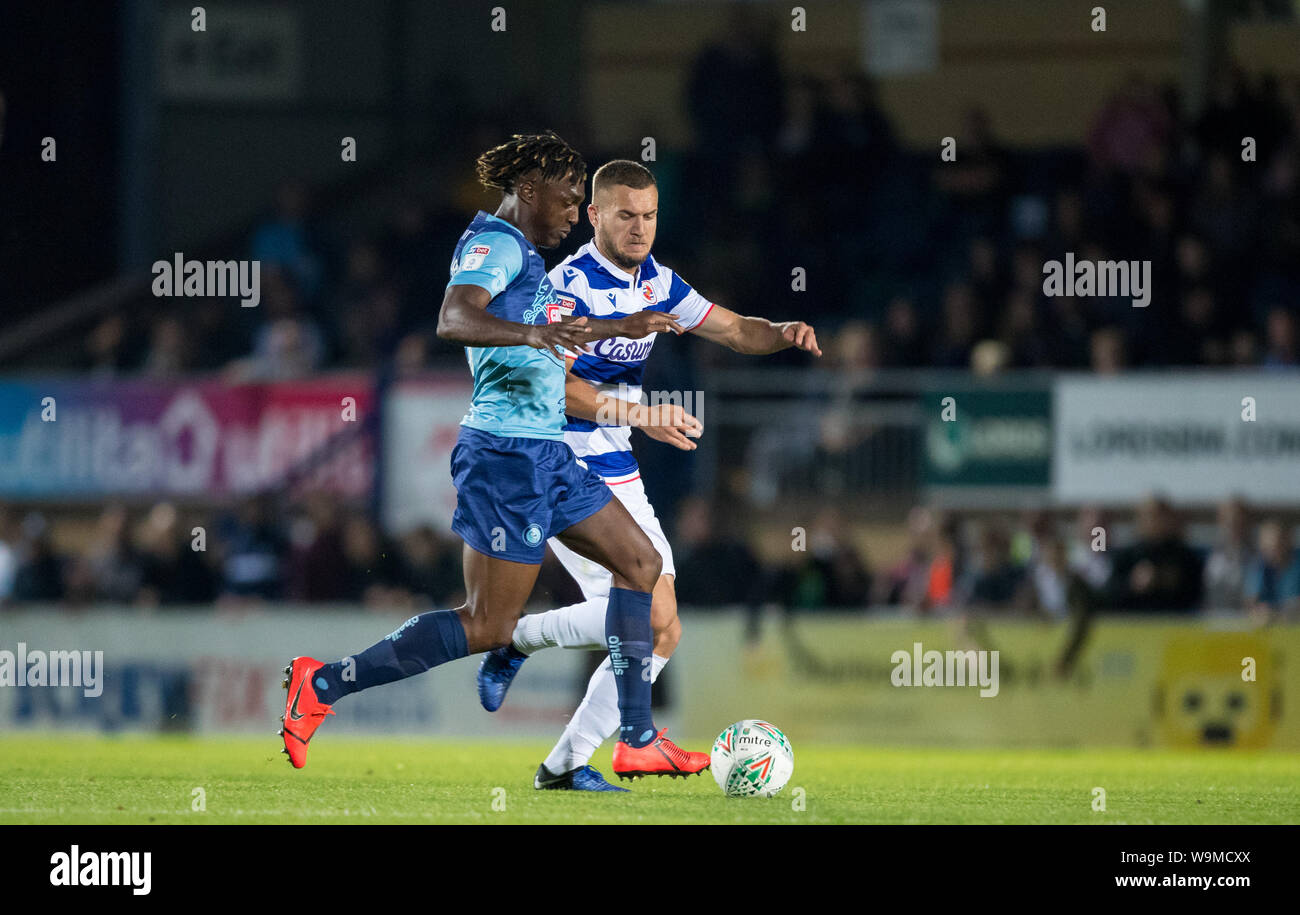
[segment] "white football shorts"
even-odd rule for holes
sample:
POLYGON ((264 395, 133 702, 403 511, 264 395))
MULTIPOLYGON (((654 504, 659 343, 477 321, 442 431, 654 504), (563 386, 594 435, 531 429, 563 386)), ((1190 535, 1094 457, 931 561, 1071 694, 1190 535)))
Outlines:
MULTIPOLYGON (((607 478, 606 482, 614 495, 624 505, 655 547, 662 558, 662 574, 675 575, 672 550, 645 492, 639 469, 623 477, 607 478)), ((587 599, 607 596, 612 584, 612 574, 602 566, 573 552, 556 538, 550 538, 548 543, 560 562, 576 581, 587 599)))

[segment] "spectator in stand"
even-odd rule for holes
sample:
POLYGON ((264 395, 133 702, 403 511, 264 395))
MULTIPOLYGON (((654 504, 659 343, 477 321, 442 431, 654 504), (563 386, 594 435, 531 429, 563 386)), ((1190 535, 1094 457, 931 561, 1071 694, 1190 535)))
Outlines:
POLYGON ((214 545, 202 540, 203 550, 196 550, 192 532, 195 526, 203 526, 205 535, 211 530, 208 524, 182 524, 177 508, 169 502, 159 502, 151 508, 142 524, 140 535, 143 567, 139 602, 149 606, 185 604, 190 605, 209 604, 217 595, 218 576, 209 558, 217 552, 214 545))
POLYGON ((1203 592, 1203 563, 1201 557, 1184 542, 1178 517, 1171 505, 1160 496, 1148 496, 1137 510, 1138 542, 1116 552, 1113 571, 1108 586, 1108 604, 1111 609, 1127 612, 1160 612, 1193 613, 1201 607, 1203 592))
POLYGON ((393 370, 395 380, 417 376, 428 371, 431 352, 431 340, 428 334, 420 332, 414 332, 404 336, 398 343, 393 354, 393 370))
POLYGON ((90 332, 85 341, 83 357, 78 368, 97 378, 113 378, 124 372, 133 361, 128 338, 126 319, 122 314, 114 312, 103 317, 90 332))
POLYGON ((1208 287, 1200 286, 1183 293, 1181 304, 1181 320, 1157 336, 1163 352, 1163 361, 1173 365, 1221 365, 1227 360, 1227 346, 1221 335, 1222 324, 1214 294, 1208 287))
POLYGON ((1090 354, 1092 371, 1099 375, 1107 376, 1121 373, 1126 367, 1126 346, 1124 332, 1120 329, 1114 326, 1101 328, 1093 332, 1090 339, 1090 354))
MULTIPOLYGON (((986 236, 977 236, 971 241, 965 268, 976 302, 976 310, 986 321, 996 316, 998 308, 1010 291, 1010 278, 1005 275, 999 251, 993 239, 986 236)), ((980 329, 981 334, 987 336, 994 328, 985 326, 980 329)))
POLYGON ((304 506, 304 517, 293 528, 294 551, 290 560, 289 594, 293 599, 307 601, 339 601, 351 598, 351 585, 339 516, 338 498, 328 491, 318 491, 307 495, 304 506))
POLYGON ((1039 556, 1043 542, 1054 534, 1054 524, 1051 515, 1045 508, 1026 508, 1021 513, 1019 521, 1010 536, 1010 555, 1013 562, 1018 566, 1026 567, 1039 556))
POLYGON ((1266 349, 1263 364, 1267 369, 1282 370, 1291 370, 1300 365, 1300 347, 1297 342, 1296 319, 1289 309, 1280 306, 1273 309, 1268 313, 1266 335, 1266 349))
POLYGON ((956 139, 956 161, 939 163, 934 172, 934 185, 950 197, 957 207, 968 234, 992 234, 1001 229, 1009 181, 1008 156, 994 136, 989 115, 983 108, 971 106, 963 114, 962 129, 956 139))
POLYGON ((1167 110, 1151 84, 1138 74, 1132 74, 1122 89, 1112 95, 1095 118, 1088 136, 1087 145, 1092 164, 1101 171, 1133 175, 1150 168, 1159 157, 1170 140, 1174 126, 1167 110))
POLYGON ((962 282, 956 282, 948 285, 943 298, 943 317, 931 356, 931 365, 942 368, 965 368, 969 366, 971 351, 975 344, 980 317, 976 312, 976 302, 970 286, 962 282))
POLYGON ((221 595, 230 603, 238 603, 248 599, 279 599, 284 595, 286 561, 288 552, 288 544, 275 519, 275 511, 272 496, 263 494, 243 498, 235 517, 225 519, 221 524, 222 561, 221 595))
POLYGON ((1229 342, 1228 349, 1228 362, 1230 366, 1237 368, 1255 368, 1260 362, 1258 351, 1259 347, 1256 335, 1248 329, 1239 329, 1233 335, 1229 342))
POLYGON ((1210 83, 1210 96, 1191 132, 1203 155, 1239 153, 1242 136, 1256 135, 1261 123, 1253 115, 1245 71, 1235 64, 1210 83))
POLYGON ((860 321, 852 321, 845 324, 834 337, 835 343, 828 353, 827 368, 833 372, 830 395, 822 398, 816 444, 805 472, 810 483, 823 495, 834 496, 843 492, 869 432, 855 417, 855 398, 859 391, 866 389, 880 365, 878 332, 871 324, 860 321))
POLYGON ((202 343, 191 347, 189 354, 192 361, 189 370, 205 372, 218 371, 237 361, 250 350, 253 331, 262 315, 245 313, 260 312, 261 308, 240 309, 233 315, 227 299, 215 298, 187 299, 184 325, 189 340, 202 343))
POLYGON ((345 594, 349 600, 363 602, 366 606, 377 609, 394 606, 405 606, 409 601, 409 597, 402 587, 402 565, 400 557, 394 546, 381 533, 365 514, 356 513, 348 516, 343 523, 342 539, 346 576, 345 594))
POLYGON ((1257 244, 1258 226, 1261 214, 1260 202, 1252 184, 1240 179, 1234 170, 1232 157, 1216 153, 1207 162, 1204 176, 1196 185, 1197 190, 1188 207, 1188 219, 1193 230, 1206 240, 1217 263, 1223 265, 1233 279, 1244 280, 1249 273, 1246 264, 1257 244))
POLYGON ((818 151, 813 144, 818 140, 819 100, 822 96, 823 89, 816 77, 800 76, 791 79, 786 89, 785 103, 782 110, 783 119, 775 138, 775 148, 779 158, 783 181, 805 182, 802 189, 809 193, 813 190, 814 182, 809 181, 818 151))
POLYGON ((1205 606, 1210 611, 1237 611, 1243 608, 1246 573, 1251 557, 1248 510, 1242 499, 1235 498, 1221 502, 1217 508, 1217 530, 1218 540, 1207 558, 1205 565, 1205 606))
POLYGON ((1080 509, 1074 530, 1074 536, 1068 547, 1070 567, 1088 587, 1098 594, 1104 593, 1110 579, 1113 567, 1110 549, 1111 524, 1108 516, 1097 506, 1085 506, 1080 509))
POLYGON ((931 557, 926 576, 925 588, 916 610, 922 614, 946 612, 954 603, 956 597, 955 586, 964 574, 966 563, 960 537, 960 530, 956 518, 947 517, 934 527, 934 544, 929 552, 931 557))
POLYGON ((891 125, 879 107, 873 82, 859 73, 841 72, 830 77, 819 92, 813 144, 816 156, 811 166, 821 172, 817 177, 817 193, 823 196, 832 213, 851 219, 861 212, 859 202, 864 189, 852 177, 856 171, 876 175, 886 169, 895 151, 895 141, 891 125))
POLYGON ((1277 615, 1292 616, 1300 609, 1300 551, 1295 550, 1290 526, 1271 518, 1260 525, 1258 533, 1258 554, 1247 572, 1244 595, 1247 605, 1251 612, 1265 618, 1277 615))
POLYGON ((330 310, 330 316, 337 349, 344 365, 351 367, 375 365, 392 347, 398 331, 400 295, 389 268, 375 243, 366 238, 353 243, 348 250, 346 272, 341 289, 333 299, 330 310))
POLYGON ((16 602, 35 601, 59 601, 65 597, 64 559, 54 551, 47 522, 43 515, 32 511, 22 521, 23 540, 20 550, 21 559, 15 574, 13 590, 13 597, 16 602))
POLYGON ((229 366, 228 379, 233 382, 270 381, 300 378, 311 374, 321 368, 326 356, 325 337, 320 327, 302 308, 296 292, 286 275, 273 269, 262 272, 262 290, 266 321, 256 332, 252 355, 229 366))
POLYGON ((1000 338, 1008 349, 1012 366, 1016 368, 1041 368, 1050 366, 1054 355, 1056 333, 1054 328, 1050 332, 1040 325, 1037 296, 1031 290, 1019 289, 1011 294, 1004 310, 1000 338))
POLYGON ((402 539, 403 585, 411 593, 416 606, 454 606, 463 600, 464 582, 458 543, 440 538, 430 525, 425 524, 408 531, 402 539))
POLYGON ((90 548, 87 557, 94 599, 112 603, 133 603, 138 595, 143 576, 143 558, 133 543, 128 512, 121 503, 110 503, 101 514, 95 539, 90 548))
POLYGON ((984 525, 979 535, 979 543, 974 563, 959 577, 954 602, 963 608, 982 610, 998 610, 1011 608, 1024 577, 1024 570, 1013 561, 1011 553, 1011 537, 1001 523, 991 522, 984 525))
POLYGON ((315 301, 325 278, 323 253, 314 232, 308 226, 310 200, 307 188, 302 182, 294 180, 283 183, 277 191, 274 215, 255 229, 250 242, 250 259, 260 261, 263 278, 269 268, 277 268, 286 273, 305 301, 315 301))
POLYGON ((909 295, 898 295, 893 298, 886 309, 882 355, 889 367, 917 367, 926 365, 926 346, 915 302, 909 295))
POLYGON ((972 348, 970 368, 972 376, 979 379, 991 378, 1004 371, 1009 367, 1012 356, 1010 346, 999 340, 981 340, 972 348))
POLYGON ((907 522, 907 547, 904 557, 876 580, 875 602, 887 605, 917 606, 925 593, 930 561, 930 552, 933 542, 934 515, 928 508, 916 506, 909 511, 907 522))
POLYGON ((762 566, 746 544, 726 531, 715 528, 715 522, 727 523, 735 517, 735 512, 711 504, 702 497, 692 496, 683 501, 678 511, 676 536, 671 539, 677 573, 677 587, 684 604, 710 609, 733 604, 759 605, 763 593, 762 566))
POLYGON ((1053 621, 1067 620, 1071 613, 1082 609, 1090 603, 1090 589, 1082 577, 1070 568, 1066 542, 1053 531, 1047 531, 1038 539, 1038 548, 1027 569, 1016 599, 1019 608, 1053 621))
POLYGON ((155 320, 152 327, 150 346, 141 371, 147 376, 158 379, 174 378, 193 369, 192 349, 184 326, 180 320, 173 316, 164 316, 155 320))
POLYGON ((806 549, 801 562, 784 576, 785 580, 779 590, 783 593, 783 604, 792 609, 850 608, 864 609, 870 600, 871 577, 866 564, 853 543, 843 516, 837 509, 828 506, 819 513, 807 535, 806 549))
POLYGON ((779 132, 784 90, 780 64, 770 23, 764 15, 739 5, 733 8, 726 28, 699 53, 686 80, 686 107, 694 127, 699 165, 694 179, 723 199, 732 199, 738 161, 735 153, 747 147, 770 152, 779 132))
POLYGON ((9 603, 13 599, 15 579, 19 563, 19 539, 15 530, 13 514, 7 506, 0 504, 0 608, 9 603))

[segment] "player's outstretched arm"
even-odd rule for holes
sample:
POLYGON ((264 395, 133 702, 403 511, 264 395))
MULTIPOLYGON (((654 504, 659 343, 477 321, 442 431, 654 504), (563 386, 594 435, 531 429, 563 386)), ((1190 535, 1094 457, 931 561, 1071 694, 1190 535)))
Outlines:
POLYGON ((755 355, 769 354, 791 347, 802 349, 820 357, 822 353, 818 345, 813 327, 803 322, 774 323, 764 318, 743 316, 716 304, 693 332, 707 340, 726 346, 737 352, 755 355))
POLYGON ((540 325, 528 325, 499 319, 485 311, 493 296, 489 289, 471 284, 448 286, 441 308, 436 332, 440 339, 469 346, 505 346, 524 345, 539 349, 548 349, 558 357, 563 357, 563 349, 583 350, 592 337, 585 317, 573 321, 540 325))
POLYGON ((591 333, 590 340, 597 340, 615 337, 623 337, 633 340, 639 340, 652 333, 671 332, 681 335, 685 330, 678 322, 679 315, 646 310, 613 319, 590 318, 588 323, 591 333))
POLYGON ((672 445, 682 450, 695 450, 697 446, 692 439, 702 434, 703 428, 699 420, 678 405, 664 404, 649 406, 626 400, 601 392, 592 384, 569 373, 566 378, 566 414, 600 423, 622 425, 639 428, 649 437, 672 445))

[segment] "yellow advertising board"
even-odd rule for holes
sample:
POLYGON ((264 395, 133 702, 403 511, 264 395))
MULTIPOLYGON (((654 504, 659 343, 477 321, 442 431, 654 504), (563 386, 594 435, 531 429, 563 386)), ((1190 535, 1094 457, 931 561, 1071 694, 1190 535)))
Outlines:
POLYGON ((812 740, 872 743, 989 746, 1133 746, 1300 749, 1300 668, 1300 627, 1230 628, 1213 622, 1185 623, 1115 617, 1097 621, 1069 673, 1056 669, 1070 635, 1065 625, 1022 621, 986 621, 977 640, 961 622, 812 616, 764 620, 758 640, 745 645, 740 617, 687 614, 683 640, 674 659, 687 733, 709 733, 738 718, 762 717, 812 740))

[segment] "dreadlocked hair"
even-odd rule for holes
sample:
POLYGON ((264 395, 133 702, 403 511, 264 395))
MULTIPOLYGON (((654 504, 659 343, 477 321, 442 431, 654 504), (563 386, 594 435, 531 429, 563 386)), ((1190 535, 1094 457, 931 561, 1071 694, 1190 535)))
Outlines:
POLYGON ((560 180, 572 173, 578 183, 586 183, 586 165, 580 154, 552 130, 539 134, 515 135, 508 141, 483 153, 477 160, 476 167, 478 179, 485 187, 496 189, 508 194, 514 191, 516 183, 523 175, 537 168, 543 181, 560 180))

